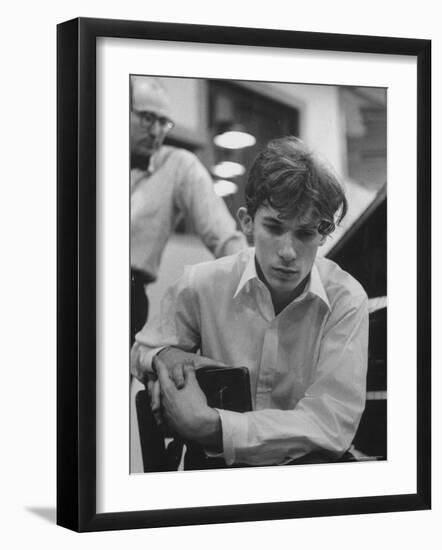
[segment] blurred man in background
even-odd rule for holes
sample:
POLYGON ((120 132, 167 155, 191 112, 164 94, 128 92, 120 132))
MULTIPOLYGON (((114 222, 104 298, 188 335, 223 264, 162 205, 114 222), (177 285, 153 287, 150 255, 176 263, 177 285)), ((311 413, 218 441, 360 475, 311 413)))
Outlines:
POLYGON ((207 248, 217 257, 233 254, 247 247, 247 242, 243 234, 239 231, 223 200, 215 194, 210 175, 195 155, 186 150, 164 145, 163 141, 174 125, 167 95, 160 81, 152 77, 132 76, 130 82, 130 95, 131 205, 131 342, 148 318, 148 301, 145 287, 156 279, 163 251, 175 227, 182 216, 190 220, 195 230, 207 248))

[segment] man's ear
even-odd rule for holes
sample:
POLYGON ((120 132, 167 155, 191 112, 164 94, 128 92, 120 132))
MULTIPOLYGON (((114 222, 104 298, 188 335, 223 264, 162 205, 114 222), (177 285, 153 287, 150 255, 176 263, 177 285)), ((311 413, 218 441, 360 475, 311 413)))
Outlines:
POLYGON ((247 236, 253 236, 253 220, 247 211, 246 207, 239 207, 237 214, 237 218, 241 226, 243 233, 247 236))
POLYGON ((321 238, 318 246, 324 246, 322 245, 326 242, 327 236, 328 235, 321 235, 321 238))

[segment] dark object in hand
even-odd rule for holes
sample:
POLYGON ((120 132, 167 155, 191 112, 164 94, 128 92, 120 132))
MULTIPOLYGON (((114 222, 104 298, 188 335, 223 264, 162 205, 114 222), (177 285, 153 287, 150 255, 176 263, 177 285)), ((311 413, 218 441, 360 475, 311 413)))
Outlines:
POLYGON ((246 412, 252 410, 252 404, 249 372, 247 367, 222 367, 207 366, 196 369, 196 378, 201 388, 207 399, 209 407, 229 410, 237 412, 246 412))
MULTIPOLYGON (((207 366, 196 369, 196 377, 199 384, 208 401, 209 407, 239 412, 246 412, 252 410, 252 404, 249 372, 247 367, 230 367, 207 366)), ((221 457, 207 457, 201 445, 193 443, 186 443, 187 449, 184 462, 184 469, 189 470, 217 469, 226 467, 225 460, 221 457)))

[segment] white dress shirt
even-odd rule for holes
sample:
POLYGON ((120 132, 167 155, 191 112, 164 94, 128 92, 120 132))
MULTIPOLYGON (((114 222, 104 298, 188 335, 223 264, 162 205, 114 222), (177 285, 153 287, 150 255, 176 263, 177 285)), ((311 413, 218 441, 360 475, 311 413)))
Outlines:
POLYGON ((326 452, 332 457, 339 457, 350 447, 365 405, 368 333, 367 296, 360 284, 330 260, 317 257, 304 293, 275 315, 269 290, 256 275, 254 248, 235 255, 185 268, 185 274, 166 292, 158 317, 149 322, 137 336, 132 353, 132 371, 136 376, 140 368, 151 368, 152 357, 165 346, 175 346, 187 351, 201 350, 201 354, 234 366, 245 366, 249 368, 254 411, 245 413, 219 410, 222 425, 223 455, 227 464, 242 463, 253 465, 282 464, 314 451, 326 452))
POLYGON ((215 194, 212 181, 207 171, 195 155, 188 151, 164 145, 151 159, 151 163, 147 171, 136 169, 131 170, 131 267, 144 271, 152 280, 156 279, 162 254, 169 237, 182 216, 191 221, 196 232, 210 251, 217 257, 237 252, 247 246, 246 238, 236 227, 236 222, 230 214, 223 200, 215 194))

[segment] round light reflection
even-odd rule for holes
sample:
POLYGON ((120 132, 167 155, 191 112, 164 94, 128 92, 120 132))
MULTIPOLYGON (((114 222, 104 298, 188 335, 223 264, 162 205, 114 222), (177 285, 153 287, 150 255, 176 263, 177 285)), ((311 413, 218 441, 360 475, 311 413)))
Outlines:
POLYGON ((228 196, 234 194, 238 191, 238 187, 235 183, 228 180, 217 180, 214 184, 214 188, 215 192, 218 196, 223 197, 228 196))
POLYGON ((252 146, 257 142, 254 136, 248 133, 240 131, 227 131, 214 137, 214 142, 217 146, 228 149, 239 149, 252 146))
POLYGON ((230 161, 223 161, 213 167, 212 171, 214 175, 220 178, 225 179, 232 178, 243 175, 245 172, 244 166, 239 163, 230 161))

